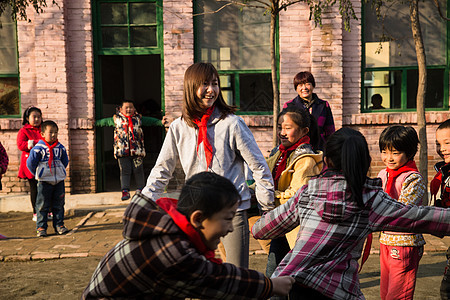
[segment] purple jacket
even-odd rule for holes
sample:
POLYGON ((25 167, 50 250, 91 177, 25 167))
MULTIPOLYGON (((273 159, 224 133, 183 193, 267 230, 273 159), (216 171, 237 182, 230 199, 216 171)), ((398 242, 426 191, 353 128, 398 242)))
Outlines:
POLYGON ((363 196, 364 208, 360 208, 351 198, 351 192, 343 175, 328 171, 322 175, 312 179, 291 198, 288 202, 265 214, 261 218, 252 228, 252 233, 256 239, 272 239, 283 235, 300 225, 300 231, 294 248, 289 252, 278 266, 272 277, 288 275, 295 277, 298 282, 316 290, 328 297, 335 299, 365 299, 360 289, 358 275, 358 260, 361 255, 365 239, 370 233, 385 230, 450 235, 450 210, 434 207, 405 205, 393 199, 381 189, 381 179, 367 179, 363 189, 363 196))

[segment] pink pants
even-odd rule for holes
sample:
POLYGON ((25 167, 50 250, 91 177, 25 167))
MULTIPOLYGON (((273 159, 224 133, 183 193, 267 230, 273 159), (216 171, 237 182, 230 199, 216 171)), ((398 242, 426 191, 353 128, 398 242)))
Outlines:
POLYGON ((380 278, 380 295, 382 300, 394 300, 413 299, 415 287, 416 278, 419 262, 423 254, 423 247, 415 247, 387 246, 380 243, 380 269, 381 273, 380 278))

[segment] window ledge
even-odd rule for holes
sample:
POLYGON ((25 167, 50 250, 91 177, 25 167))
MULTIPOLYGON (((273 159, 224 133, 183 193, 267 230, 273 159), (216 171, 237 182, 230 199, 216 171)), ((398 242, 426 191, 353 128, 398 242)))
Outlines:
POLYGON ((1 118, 0 121, 0 130, 19 130, 22 126, 22 119, 15 119, 1 118))
POLYGON ((249 127, 272 127, 273 123, 273 116, 271 115, 239 115, 245 122, 249 127))
MULTIPOLYGON (((343 117, 343 125, 380 125, 403 124, 417 124, 417 112, 388 112, 380 113, 376 113, 363 113, 359 114, 347 115, 343 117)), ((430 112, 426 112, 426 122, 431 124, 435 123, 439 124, 448 119, 450 119, 450 111, 432 111, 430 112)))

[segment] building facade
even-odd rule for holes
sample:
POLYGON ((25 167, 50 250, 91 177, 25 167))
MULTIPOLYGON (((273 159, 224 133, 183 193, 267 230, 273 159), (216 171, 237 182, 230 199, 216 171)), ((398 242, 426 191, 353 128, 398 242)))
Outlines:
MULTIPOLYGON (((11 22, 6 15, 2 15, 3 28, 0 34, 10 41, 0 54, 0 139, 10 157, 10 168, 3 178, 3 193, 27 192, 27 183, 17 178, 20 156, 15 139, 21 126, 23 111, 32 104, 42 109, 44 118, 56 121, 59 127, 59 139, 69 152, 70 161, 66 186, 68 193, 87 193, 120 189, 117 164, 112 155, 112 128, 95 128, 95 120, 112 116, 117 105, 125 98, 135 100, 138 111, 145 115, 159 118, 164 114, 174 117, 180 116, 184 70, 195 61, 209 61, 216 65, 221 77, 222 90, 227 101, 238 106, 240 115, 250 127, 264 155, 268 155, 272 144, 272 114, 270 68, 269 18, 262 9, 223 8, 213 0, 180 1, 176 0, 59 0, 58 7, 49 5, 41 15, 28 10, 29 21, 11 22)), ((351 31, 346 31, 337 6, 323 14, 322 27, 317 27, 310 19, 309 8, 303 3, 293 4, 280 13, 277 28, 277 54, 281 105, 296 96, 292 81, 295 74, 305 70, 312 72, 316 80, 315 93, 331 105, 336 127, 350 126, 361 131, 367 138, 373 160, 370 174, 374 177, 383 166, 379 158, 378 137, 386 125, 401 124, 416 126, 416 115, 414 97, 417 69, 411 47, 410 29, 396 19, 385 19, 382 27, 368 6, 356 0, 352 2, 358 20, 351 20, 351 31), (369 101, 374 94, 381 94, 383 108, 374 108, 369 101), (384 28, 396 28, 401 37, 391 36, 384 28)), ((448 101, 449 97, 448 26, 426 2, 421 9, 424 21, 423 26, 429 69, 427 124, 429 163, 429 177, 433 176, 432 165, 439 160, 435 150, 434 132, 439 123, 449 118, 448 101)), ((164 136, 162 128, 146 128, 145 135, 147 154, 145 165, 148 174, 158 154, 164 136)), ((396 13, 405 13, 405 7, 398 6, 396 13)), ((175 179, 175 187, 183 182, 180 177, 175 179)), ((441 1, 441 7, 446 11, 446 1, 441 1)))

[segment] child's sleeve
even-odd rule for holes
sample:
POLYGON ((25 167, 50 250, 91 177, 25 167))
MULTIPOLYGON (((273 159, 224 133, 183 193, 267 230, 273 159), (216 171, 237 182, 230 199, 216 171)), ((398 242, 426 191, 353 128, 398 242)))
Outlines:
POLYGON ((63 164, 66 169, 67 167, 69 162, 69 158, 68 157, 66 148, 63 145, 62 150, 61 161, 63 164))
POLYGON ((142 125, 145 126, 161 126, 162 128, 163 124, 162 121, 156 118, 143 116, 141 119, 142 119, 142 125))
POLYGON ((95 124, 96 126, 100 127, 104 127, 108 126, 110 127, 114 127, 115 125, 113 117, 108 117, 110 118, 104 118, 96 121, 95 124))
POLYGON ((299 225, 300 225, 300 219, 298 210, 302 208, 298 205, 300 201, 305 202, 309 202, 309 195, 307 191, 307 184, 297 191, 294 197, 291 198, 285 203, 272 210, 265 213, 261 217, 253 226, 251 230, 252 235, 257 239, 271 239, 280 237, 291 231, 299 225))
POLYGON ((1 174, 3 174, 7 171, 7 167, 9 162, 9 159, 6 151, 2 144, 0 142, 0 162, 1 174))
POLYGON ((23 128, 19 130, 17 137, 17 145, 19 150, 22 151, 29 152, 30 150, 30 148, 28 146, 28 138, 23 129, 23 128))
POLYGON ((399 197, 398 201, 403 203, 407 205, 422 205, 422 200, 425 194, 426 190, 426 186, 422 176, 416 173, 413 173, 406 178, 402 185, 401 193, 399 197))
POLYGON ((35 175, 37 166, 42 158, 41 152, 38 146, 37 148, 36 146, 31 149, 30 154, 26 162, 28 170, 34 175, 35 175))
POLYGON ((406 205, 392 198, 383 191, 379 191, 373 201, 371 209, 369 213, 369 221, 372 231, 390 231, 399 232, 422 233, 427 233, 435 235, 450 235, 450 209, 446 209, 435 207, 426 206, 406 205))

